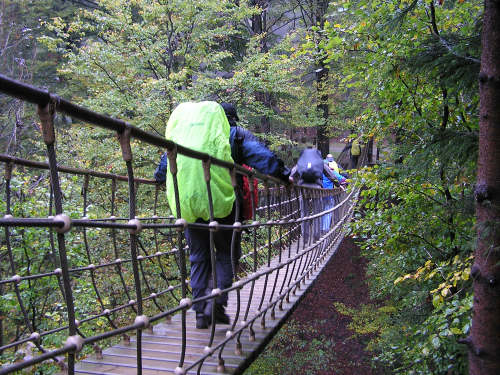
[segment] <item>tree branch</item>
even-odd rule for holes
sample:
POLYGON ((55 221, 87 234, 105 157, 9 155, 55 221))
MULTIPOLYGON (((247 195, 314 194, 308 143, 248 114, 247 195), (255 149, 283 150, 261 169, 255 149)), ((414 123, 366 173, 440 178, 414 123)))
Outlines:
MULTIPOLYGON (((433 248, 434 249, 441 255, 443 255, 443 251, 437 247, 433 244, 423 237, 417 234, 409 232, 402 232, 402 234, 408 236, 420 239, 422 241, 433 248)), ((431 259, 433 259, 432 254, 426 249, 424 249, 424 250, 431 259)))
POLYGON ((450 44, 440 35, 439 30, 437 24, 435 10, 434 2, 435 1, 431 0, 429 4, 430 6, 430 13, 431 33, 438 39, 442 46, 446 48, 452 55, 456 57, 475 64, 480 64, 480 60, 476 58, 465 56, 460 55, 455 52, 450 44))
POLYGON ((420 117, 423 117, 421 108, 418 106, 416 101, 414 93, 412 91, 409 86, 400 75, 399 77, 400 79, 403 84, 407 89, 410 94, 411 95, 415 110, 416 110, 420 117))
POLYGON ((73 4, 80 5, 90 9, 98 9, 100 8, 98 4, 94 1, 90 0, 70 0, 73 4))
POLYGON ((474 64, 480 65, 480 60, 476 58, 468 56, 463 56, 458 54, 454 51, 452 47, 445 39, 438 35, 437 36, 438 38, 442 46, 443 46, 454 56, 458 58, 474 64))
POLYGON ((93 60, 94 64, 101 69, 112 82, 118 89, 122 94, 125 94, 127 90, 123 89, 118 83, 109 73, 105 68, 105 67, 100 64, 94 59, 93 60))

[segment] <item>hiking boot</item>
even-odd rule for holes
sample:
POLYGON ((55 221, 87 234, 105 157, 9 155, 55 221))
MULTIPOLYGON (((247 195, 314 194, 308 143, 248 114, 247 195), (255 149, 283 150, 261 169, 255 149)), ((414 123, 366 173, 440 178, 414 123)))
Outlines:
MULTIPOLYGON (((229 316, 225 313, 225 307, 221 304, 215 303, 215 323, 224 324, 230 324, 230 320, 229 316)), ((211 323, 212 315, 212 305, 214 302, 213 300, 209 300, 206 305, 204 309, 204 314, 207 319, 209 326, 212 322, 211 323)))
MULTIPOLYGON (((215 322, 221 324, 230 324, 230 320, 229 316, 225 313, 225 309, 223 305, 215 303, 215 322)), ((211 322, 212 312, 212 305, 213 301, 209 301, 206 306, 204 310, 204 314, 208 319, 208 324, 212 323, 211 322)))
POLYGON ((215 319, 216 323, 225 324, 230 324, 230 320, 229 316, 225 313, 225 309, 224 306, 216 303, 215 306, 215 319))
POLYGON ((206 316, 203 312, 196 312, 196 328, 199 329, 207 329, 209 325, 209 322, 210 318, 206 316))

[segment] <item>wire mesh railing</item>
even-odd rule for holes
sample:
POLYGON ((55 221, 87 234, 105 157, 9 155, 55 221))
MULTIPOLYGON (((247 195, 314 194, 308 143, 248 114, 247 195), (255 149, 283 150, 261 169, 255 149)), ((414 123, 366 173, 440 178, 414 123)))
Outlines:
MULTIPOLYGON (((263 327, 289 297, 324 259, 328 249, 341 235, 343 225, 350 217, 356 192, 307 188, 284 183, 277 179, 184 147, 119 120, 93 112, 40 89, 0 76, 0 92, 36 105, 48 161, 36 161, 0 154, 0 162, 5 166, 1 184, 4 196, 0 206, 5 214, 0 222, 4 229, 0 252, 0 355, 2 359, 1 375, 29 368, 53 370, 54 366, 70 374, 74 374, 76 361, 92 352, 99 358, 104 348, 119 340, 130 343, 131 334, 135 334, 137 374, 142 374, 143 362, 141 336, 151 330, 152 324, 171 319, 176 313, 181 316, 181 346, 175 372, 182 375, 193 369, 199 373, 205 360, 218 352, 219 370, 224 371, 223 349, 230 341, 235 343, 236 352, 241 349, 241 335, 247 331, 252 338, 254 324, 259 321, 263 327), (172 217, 163 192, 164 188, 152 179, 135 177, 131 139, 155 150, 167 149, 176 197, 176 212, 180 212, 176 164, 177 155, 181 154, 198 160, 203 166, 210 208, 210 223, 188 223, 181 217, 172 217), (127 175, 120 175, 89 169, 61 166, 58 159, 54 118, 57 111, 116 134, 127 175), (212 293, 197 299, 191 298, 187 258, 189 254, 184 232, 188 228, 203 229, 210 233, 211 264, 214 270, 216 253, 212 234, 216 231, 231 231, 233 239, 231 244, 232 264, 236 280, 231 287, 221 290, 214 275, 212 293), (187 312, 194 303, 214 299, 223 293, 237 294, 236 313, 223 341, 214 341, 216 322, 213 308, 211 329, 204 354, 194 361, 186 362, 187 332, 187 312), (239 190, 236 175, 248 176, 252 191, 254 178, 259 181, 259 205, 252 204, 252 220, 221 225, 214 216, 211 199, 210 170, 212 164, 228 169, 235 190, 239 190), (250 296, 245 306, 240 300, 240 291, 249 284, 250 296), (242 255, 236 260, 237 237, 241 237, 242 255), (254 293, 256 281, 264 281, 263 293, 254 293), (250 306, 256 306, 258 313, 250 315, 250 306), (284 277, 278 281, 280 271, 284 277)), ((240 205, 236 199, 235 217, 239 217, 240 205)))

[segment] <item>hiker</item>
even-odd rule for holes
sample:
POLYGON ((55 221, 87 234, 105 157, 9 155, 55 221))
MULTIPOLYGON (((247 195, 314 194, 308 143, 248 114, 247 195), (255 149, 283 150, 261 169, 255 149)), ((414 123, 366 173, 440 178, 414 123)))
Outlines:
MULTIPOLYGON (((339 187, 343 188, 347 184, 345 176, 340 173, 340 169, 338 165, 333 158, 332 154, 328 154, 324 160, 324 164, 329 168, 334 175, 337 181, 332 181, 323 173, 323 188, 328 189, 332 189, 335 187, 339 187)), ((332 196, 327 196, 323 197, 323 210, 327 210, 332 208, 339 203, 339 194, 335 194, 332 196)), ((331 221, 332 215, 330 212, 329 214, 323 215, 321 219, 321 227, 322 233, 327 232, 331 226, 331 221)), ((337 222, 339 218, 337 210, 334 210, 334 222, 337 222)))
MULTIPOLYGON (((291 177, 299 186, 315 188, 323 188, 323 174, 333 183, 337 180, 328 166, 324 164, 321 154, 316 148, 308 147, 302 151, 296 164, 291 171, 291 177)), ((300 208, 302 217, 308 216, 312 214, 318 214, 321 210, 321 198, 319 198, 319 192, 312 189, 302 189, 302 193, 299 199, 300 208)), ((302 222, 301 225, 304 245, 310 241, 310 226, 312 226, 312 238, 315 243, 320 237, 320 218, 302 222)))
MULTIPOLYGON (((327 213, 321 217, 321 232, 326 233, 330 229, 331 223, 331 217, 332 217, 331 213, 327 213)), ((323 210, 327 210, 333 208, 333 196, 325 196, 322 198, 323 204, 323 210)), ((323 183, 323 189, 333 189, 335 186, 334 182, 332 181, 323 173, 322 179, 323 183)), ((327 165, 329 164, 324 164, 327 165)))
MULTIPOLYGON (((245 164, 261 172, 281 179, 288 182, 289 171, 281 160, 258 140, 250 131, 237 126, 239 119, 235 107, 229 103, 218 104, 206 101, 197 103, 182 103, 173 112, 167 124, 166 138, 184 146, 208 153, 213 157, 238 164, 245 164)), ((177 164, 182 217, 190 223, 194 222, 208 224, 209 217, 206 185, 202 178, 201 161, 179 155, 177 164), (203 199, 189 198, 186 193, 194 189, 202 195, 203 199)), ((211 271, 209 231, 205 228, 196 228, 188 226, 185 233, 190 252, 192 293, 195 300, 211 293, 211 271)), ((243 198, 235 196, 228 170, 217 166, 211 166, 211 183, 213 200, 214 218, 220 224, 232 224, 241 218, 235 218, 235 200, 243 198)), ((224 290, 232 286, 234 263, 241 253, 241 235, 235 231, 235 254, 231 255, 232 230, 219 230, 212 233, 216 250, 216 264, 217 288, 224 290)), ((211 323, 212 299, 207 301, 195 302, 192 307, 196 314, 196 329, 206 329, 211 323)), ((229 316, 225 313, 228 298, 227 293, 223 293, 215 299, 215 323, 230 324, 229 316)), ((175 198, 172 179, 167 178, 167 195, 170 207, 175 211, 175 198)), ((241 175, 237 178, 242 181, 241 175)))
POLYGON ((351 169, 353 169, 357 168, 358 164, 358 160, 361 153, 361 149, 358 138, 357 138, 352 141, 350 148, 350 151, 351 169))
MULTIPOLYGON (((346 185, 347 183, 346 179, 348 178, 348 174, 340 171, 343 169, 334 159, 332 154, 328 154, 326 158, 324 159, 324 163, 327 164, 330 169, 335 176, 340 186, 346 185)), ((325 183, 325 179, 323 179, 323 186, 325 183)))
POLYGON ((161 157, 160 161, 154 173, 154 177, 157 183, 165 183, 167 170, 168 162, 167 152, 164 152, 161 157))

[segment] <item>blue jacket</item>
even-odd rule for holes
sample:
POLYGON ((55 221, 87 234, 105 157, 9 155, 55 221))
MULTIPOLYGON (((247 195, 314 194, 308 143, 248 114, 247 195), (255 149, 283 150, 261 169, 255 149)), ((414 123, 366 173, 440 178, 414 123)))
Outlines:
MULTIPOLYGON (((338 186, 338 184, 334 184, 323 172, 323 188, 331 189, 332 188, 336 185, 338 186)), ((330 170, 337 180, 339 184, 341 184, 345 182, 346 178, 335 171, 334 170, 330 170)))
MULTIPOLYGON (((230 126, 230 141, 232 158, 236 164, 245 164, 255 169, 261 173, 266 174, 288 181, 290 171, 278 157, 258 140, 251 132, 238 126, 230 126)), ((157 182, 165 182, 168 161, 167 153, 163 153, 160 162, 155 171, 154 177, 157 182)))
POLYGON ((166 177, 168 162, 167 152, 164 152, 161 157, 160 161, 154 173, 154 177, 157 182, 159 183, 163 183, 166 181, 166 177))
POLYGON ((334 187, 334 183, 323 173, 322 177, 323 183, 323 188, 328 189, 333 189, 334 187))
POLYGON ((290 171, 279 158, 256 138, 254 134, 247 130, 238 126, 231 126, 230 131, 230 141, 232 158, 236 164, 245 164, 255 169, 261 173, 269 175, 288 181, 290 171))

